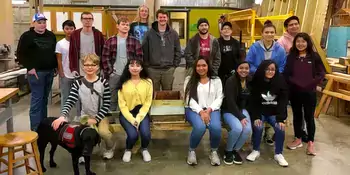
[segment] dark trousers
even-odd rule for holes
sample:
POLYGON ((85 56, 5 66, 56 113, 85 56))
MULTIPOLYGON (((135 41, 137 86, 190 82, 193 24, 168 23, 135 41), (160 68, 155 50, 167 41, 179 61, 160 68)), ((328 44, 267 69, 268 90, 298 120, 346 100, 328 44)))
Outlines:
POLYGON ((291 91, 290 98, 293 114, 293 122, 295 137, 300 139, 303 135, 303 119, 304 117, 306 123, 308 135, 308 141, 314 141, 315 130, 316 130, 315 126, 314 115, 316 104, 316 93, 315 91, 309 92, 291 91))
POLYGON ((40 123, 43 119, 47 118, 47 109, 49 93, 50 93, 53 81, 54 73, 53 69, 50 71, 43 71, 37 72, 38 79, 35 75, 33 75, 27 74, 28 81, 31 89, 30 111, 30 113, 29 111, 31 131, 36 131, 40 123))
MULTIPOLYGON (((126 132, 127 134, 126 144, 126 148, 127 150, 131 150, 135 144, 139 137, 139 133, 141 137, 141 147, 145 150, 148 146, 151 139, 150 124, 150 119, 148 113, 146 116, 141 122, 139 125, 138 131, 120 112, 120 118, 119 116, 120 122, 120 123, 126 132)), ((140 109, 142 106, 140 105, 138 106, 137 106, 132 110, 130 112, 135 118, 137 114, 138 114, 140 109)))

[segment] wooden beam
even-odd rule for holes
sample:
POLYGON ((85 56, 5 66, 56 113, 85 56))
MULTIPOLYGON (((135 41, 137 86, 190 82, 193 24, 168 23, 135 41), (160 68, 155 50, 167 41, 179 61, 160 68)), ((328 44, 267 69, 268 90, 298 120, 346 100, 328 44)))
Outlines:
MULTIPOLYGON (((2 26, 2 31, 4 32, 0 32, 0 44, 4 44, 11 45, 14 43, 13 21, 13 16, 12 1, 10 0, 4 0, 1 6, 0 7, 1 14, 0 17, 0 26, 2 26)), ((3 64, 2 62, 1 64, 3 64)))

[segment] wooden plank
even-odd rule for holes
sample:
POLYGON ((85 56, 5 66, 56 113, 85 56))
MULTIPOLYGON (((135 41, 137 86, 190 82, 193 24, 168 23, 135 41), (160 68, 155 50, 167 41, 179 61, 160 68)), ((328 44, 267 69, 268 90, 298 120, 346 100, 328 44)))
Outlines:
MULTIPOLYGON (((317 107, 316 108, 314 115, 315 118, 318 118, 321 111, 324 105, 325 101, 328 97, 328 95, 324 94, 323 94, 319 103, 317 107)), ((331 79, 333 78, 329 79, 327 83, 325 88, 323 89, 327 90, 330 90, 332 87, 333 83, 333 79, 331 79)))
POLYGON ((317 5, 317 0, 306 0, 306 4, 304 9, 305 13, 304 11, 303 17, 301 31, 308 33, 311 33, 311 30, 314 18, 316 3, 317 5), (312 9, 314 10, 311 10, 312 9))
POLYGON ((337 91, 342 94, 344 94, 350 97, 350 91, 343 89, 338 89, 337 91))
POLYGON ((316 44, 319 43, 320 43, 315 37, 311 35, 311 38, 315 48, 317 52, 320 56, 327 73, 332 73, 332 70, 329 64, 327 59, 326 54, 322 48, 321 48, 320 44, 316 44))
POLYGON ((350 78, 343 77, 329 74, 327 74, 326 77, 328 79, 332 78, 334 81, 346 84, 350 84, 350 78))
POLYGON ((336 97, 336 98, 348 101, 350 101, 350 96, 340 93, 336 92, 333 92, 329 90, 324 90, 323 93, 330 96, 336 97))
MULTIPOLYGON (((325 27, 326 14, 327 16, 328 2, 330 1, 318 0, 317 1, 316 9, 315 11, 314 18, 311 30, 311 32, 319 42, 323 37, 323 30, 328 30, 326 25, 325 27), (324 28, 326 27, 326 29, 324 28)), ((320 42, 316 44, 321 44, 320 42)))

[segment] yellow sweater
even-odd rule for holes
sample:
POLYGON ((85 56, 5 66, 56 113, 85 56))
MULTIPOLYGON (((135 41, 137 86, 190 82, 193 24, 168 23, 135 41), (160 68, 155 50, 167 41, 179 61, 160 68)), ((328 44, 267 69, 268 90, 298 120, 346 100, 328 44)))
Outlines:
POLYGON ((136 120, 139 123, 144 119, 149 110, 152 103, 153 89, 153 85, 151 79, 146 79, 148 80, 141 79, 141 80, 137 85, 135 84, 130 80, 124 83, 121 90, 118 91, 118 102, 120 110, 122 114, 129 122, 133 124, 136 120), (133 109, 138 105, 142 105, 142 106, 135 118, 130 112, 133 109))

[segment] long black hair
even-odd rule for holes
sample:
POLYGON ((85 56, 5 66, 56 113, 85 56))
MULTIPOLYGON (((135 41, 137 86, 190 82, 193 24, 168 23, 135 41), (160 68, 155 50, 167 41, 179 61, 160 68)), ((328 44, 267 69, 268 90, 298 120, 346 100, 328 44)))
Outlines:
POLYGON ((312 41, 310 36, 306 33, 302 32, 303 33, 298 33, 294 38, 292 48, 291 46, 290 53, 288 54, 295 56, 299 56, 299 51, 296 46, 296 41, 298 38, 302 38, 307 42, 306 53, 306 54, 310 55, 314 54, 315 51, 314 50, 312 41))
POLYGON ((146 80, 149 78, 150 78, 148 73, 144 66, 144 65, 143 61, 136 59, 129 59, 126 64, 122 74, 117 85, 117 90, 122 90, 122 87, 124 83, 131 79, 131 74, 129 70, 129 65, 135 63, 140 65, 142 69, 140 73, 140 78, 146 80))
POLYGON ((200 76, 197 72, 196 70, 197 64, 199 61, 200 60, 204 60, 208 66, 207 78, 212 79, 216 78, 215 74, 213 70, 212 66, 210 62, 206 57, 201 57, 201 56, 195 60, 193 65, 192 68, 192 74, 186 86, 185 91, 185 100, 188 96, 189 102, 192 97, 195 101, 197 101, 198 103, 197 87, 200 80, 200 76))
POLYGON ((265 91, 267 88, 273 94, 275 94, 279 92, 283 80, 280 79, 282 78, 280 75, 277 64, 272 60, 264 60, 259 66, 253 77, 252 86, 253 84, 252 88, 259 91, 259 93, 265 91), (265 73, 267 69, 271 64, 274 64, 275 66, 275 74, 272 78, 267 81, 266 79, 265 73))

